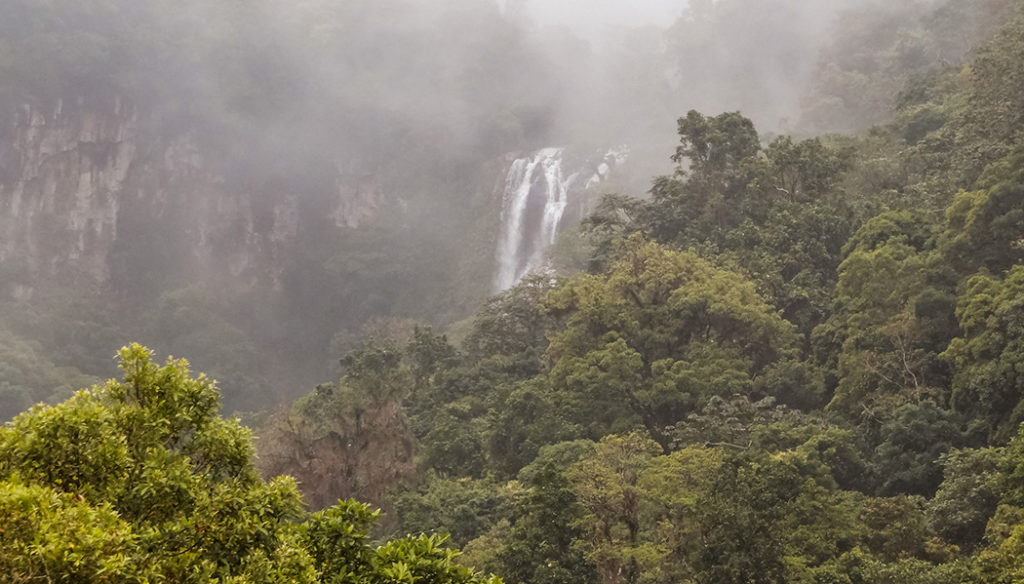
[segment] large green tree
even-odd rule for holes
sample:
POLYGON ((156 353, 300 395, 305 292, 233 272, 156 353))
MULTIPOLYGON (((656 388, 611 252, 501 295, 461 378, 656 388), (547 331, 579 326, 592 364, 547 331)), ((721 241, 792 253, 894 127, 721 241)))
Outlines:
POLYGON ((953 403, 956 408, 984 423, 992 436, 997 439, 1007 439, 1024 417, 1024 402, 1021 397, 1024 386, 1024 266, 1016 266, 1007 275, 1006 280, 983 274, 972 277, 965 284, 957 306, 957 315, 964 334, 952 342, 943 356, 951 362, 956 370, 953 380, 953 403))
POLYGON ((365 505, 349 501, 308 517, 294 480, 286 476, 264 482, 256 468, 250 432, 237 421, 219 416, 219 395, 214 382, 202 374, 192 377, 185 360, 169 360, 162 366, 151 361, 151 351, 134 343, 119 352, 124 379, 81 391, 59 406, 36 406, 0 430, 0 565, 6 582, 89 582, 264 583, 428 583, 463 584, 490 581, 454 561, 459 552, 444 545, 445 538, 432 535, 410 536, 373 547, 366 535, 377 515, 365 505))
MULTIPOLYGON (((553 364, 550 377, 565 404, 566 417, 589 425, 596 438, 609 431, 626 430, 631 423, 641 422, 664 449, 670 444, 664 430, 713 396, 753 393, 758 378, 772 379, 768 373, 795 354, 794 328, 758 295, 753 284, 737 274, 717 267, 689 252, 676 252, 635 237, 625 243, 620 258, 605 275, 581 275, 547 297, 549 308, 565 319, 565 327, 554 336, 548 354, 553 364)), ((769 393, 777 388, 756 388, 769 393)))
POLYGON ((295 527, 304 512, 294 480, 285 477, 264 483, 255 467, 249 432, 236 421, 219 417, 219 396, 212 379, 190 376, 186 361, 169 361, 161 367, 150 360, 151 352, 136 344, 119 353, 125 380, 83 391, 58 406, 40 406, 17 417, 11 426, 0 429, 0 476, 4 480, 3 523, 25 525, 24 529, 3 536, 5 545, 24 565, 16 575, 56 573, 67 581, 103 581, 106 577, 100 567, 121 553, 134 568, 121 573, 132 581, 208 582, 214 579, 241 582, 310 582, 313 566, 299 544, 295 527), (64 550, 48 541, 62 536, 51 530, 71 530, 64 550), (82 558, 72 557, 76 538, 93 541, 81 549, 82 558), (50 519, 35 520, 38 513, 51 513, 50 519), (35 498, 36 504, 24 505, 25 497, 35 498), (66 526, 59 523, 61 515, 70 520, 66 526), (96 531, 106 524, 110 530, 96 531))

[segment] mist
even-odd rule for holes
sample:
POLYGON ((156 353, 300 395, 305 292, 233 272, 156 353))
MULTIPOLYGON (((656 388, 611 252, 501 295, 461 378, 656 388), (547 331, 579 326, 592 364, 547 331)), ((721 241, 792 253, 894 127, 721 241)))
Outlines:
POLYGON ((0 528, 0 582, 55 581, 509 584, 1024 582, 1024 325, 1024 0, 0 0, 0 528))
POLYGON ((518 11, 517 17, 534 22, 537 26, 563 28, 594 44, 600 44, 615 34, 615 29, 644 27, 649 26, 665 28, 681 17, 687 4, 686 0, 648 0, 644 2, 630 2, 626 0, 600 0, 596 1, 570 0, 559 2, 545 2, 540 0, 522 1, 502 4, 506 13, 518 11))
MULTIPOLYGON (((152 1, 9 0, 0 35, 0 192, 12 199, 50 188, 26 218, 12 211, 3 218, 6 299, 38 306, 39 322, 29 322, 18 312, 5 326, 57 355, 57 363, 91 375, 108 375, 114 344, 132 338, 181 355, 206 346, 197 363, 226 378, 242 369, 255 371, 227 389, 232 408, 288 399, 323 377, 361 331, 385 319, 409 319, 443 328, 466 317, 491 293, 504 186, 511 162, 547 147, 566 147, 581 160, 627 146, 630 159, 594 196, 610 191, 644 197, 653 176, 672 173, 677 119, 693 108, 710 115, 736 110, 753 119, 762 134, 860 128, 888 116, 886 95, 857 106, 856 95, 835 96, 823 63, 851 53, 838 34, 851 14, 869 14, 857 22, 892 24, 869 42, 881 45, 911 36, 916 23, 942 2, 922 0, 888 13, 870 0, 517 1, 471 0, 263 0, 241 4, 214 0, 152 1), (89 306, 81 327, 105 332, 72 342, 44 329, 56 327, 71 297, 89 306), (186 311, 194 328, 171 325, 186 311), (50 237, 53 229, 70 230, 66 238, 50 237)), ((843 66, 860 75, 861 63, 852 57, 843 66)))

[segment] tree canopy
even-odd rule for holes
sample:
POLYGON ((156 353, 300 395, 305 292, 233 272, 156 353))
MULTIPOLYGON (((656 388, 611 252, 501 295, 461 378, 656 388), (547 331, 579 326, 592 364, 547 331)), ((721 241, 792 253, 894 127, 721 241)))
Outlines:
POLYGON ((0 562, 9 581, 110 582, 371 582, 378 583, 417 582, 459 583, 492 582, 453 562, 458 552, 444 546, 443 536, 412 536, 374 547, 366 535, 378 514, 351 500, 314 515, 306 514, 295 480, 285 476, 264 482, 256 468, 250 432, 236 420, 220 418, 216 384, 204 375, 192 376, 185 360, 168 360, 163 366, 153 362, 149 350, 137 344, 122 348, 119 359, 125 378, 79 392, 58 406, 37 406, 0 431, 0 562))

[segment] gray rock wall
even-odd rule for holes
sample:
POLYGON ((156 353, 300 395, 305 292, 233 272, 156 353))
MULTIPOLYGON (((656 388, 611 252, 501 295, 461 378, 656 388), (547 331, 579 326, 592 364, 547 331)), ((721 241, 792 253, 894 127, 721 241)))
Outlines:
MULTIPOLYGON (((118 249, 128 254, 150 235, 163 239, 153 245, 179 251, 186 272, 197 278, 215 275, 231 288, 246 289, 258 286, 278 287, 288 248, 303 228, 300 195, 286 180, 228 181, 222 168, 209 160, 222 158, 201 143, 194 128, 161 126, 135 106, 117 99, 100 104, 77 101, 61 101, 48 107, 26 104, 11 116, 7 128, 0 128, 0 261, 5 267, 5 293, 25 297, 55 286, 94 292, 107 291, 111 284, 111 267, 118 249)), ((333 184, 323 185, 329 199, 328 217, 338 230, 374 221, 383 195, 373 175, 338 171, 333 184)))

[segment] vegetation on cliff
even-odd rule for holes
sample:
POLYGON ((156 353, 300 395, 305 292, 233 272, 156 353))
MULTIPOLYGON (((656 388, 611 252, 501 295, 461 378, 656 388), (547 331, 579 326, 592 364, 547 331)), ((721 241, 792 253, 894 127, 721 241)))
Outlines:
POLYGON ((449 532, 474 564, 521 583, 788 582, 1013 582, 1020 570, 1018 476, 1024 409, 1020 399, 1024 186, 1011 94, 1022 63, 1014 59, 1024 28, 1020 16, 1008 19, 966 65, 910 75, 889 122, 855 137, 763 138, 739 112, 707 117, 694 111, 678 120, 677 172, 656 179, 648 199, 608 196, 580 235, 591 251, 584 273, 566 278, 540 275, 489 301, 460 335, 461 347, 425 329, 392 347, 392 360, 377 362, 376 378, 408 378, 404 415, 418 449, 419 481, 395 485, 389 498, 396 533, 436 529, 449 532))

